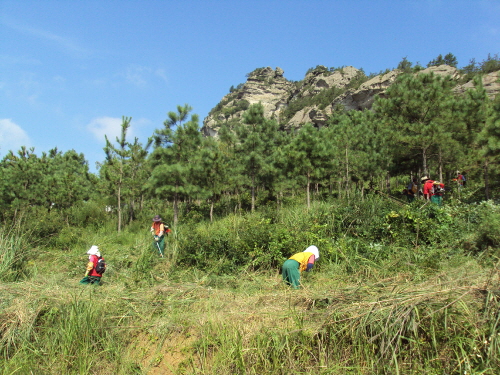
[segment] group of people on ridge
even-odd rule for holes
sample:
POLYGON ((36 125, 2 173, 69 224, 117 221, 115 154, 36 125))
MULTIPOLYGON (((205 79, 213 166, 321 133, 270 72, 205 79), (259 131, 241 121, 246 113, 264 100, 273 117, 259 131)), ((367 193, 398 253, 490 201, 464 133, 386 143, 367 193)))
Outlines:
MULTIPOLYGON (((295 289, 299 289, 301 285, 300 282, 300 275, 302 271, 309 272, 313 267, 315 263, 319 258, 319 251, 317 247, 313 245, 308 247, 302 252, 294 254, 289 259, 285 261, 282 267, 282 277, 285 283, 295 289)), ((89 257, 84 278, 79 282, 82 284, 90 284, 99 285, 105 269, 104 257, 102 257, 98 246, 94 245, 86 253, 89 257)), ((162 218, 157 214, 153 220, 150 230, 154 238, 153 246, 160 256, 164 258, 165 240, 165 236, 172 232, 167 225, 164 224, 162 218)))
MULTIPOLYGON (((445 190, 445 186, 442 182, 433 180, 426 176, 421 178, 422 189, 420 191, 424 199, 440 206, 442 205, 443 197, 445 190)), ((415 198, 419 193, 417 178, 413 177, 407 187, 403 190, 403 194, 406 195, 408 202, 411 203, 415 200, 415 198)), ((457 171, 457 178, 453 179, 458 182, 458 187, 460 188, 465 186, 465 182, 466 180, 464 175, 457 171)))
POLYGON ((429 200, 434 203, 440 206, 442 205, 442 201, 445 189, 445 185, 441 182, 433 180, 425 176, 420 179, 423 185, 422 191, 425 200, 429 200))
MULTIPOLYGON (((93 245, 86 253, 89 257, 84 278, 79 282, 82 284, 91 284, 98 285, 100 284, 102 275, 106 269, 106 265, 98 247, 99 246, 93 245)), ((172 232, 171 231, 168 226, 169 225, 164 224, 162 219, 158 214, 153 218, 153 222, 150 230, 154 238, 153 244, 155 251, 158 251, 160 256, 164 258, 165 240, 165 236, 172 232)))

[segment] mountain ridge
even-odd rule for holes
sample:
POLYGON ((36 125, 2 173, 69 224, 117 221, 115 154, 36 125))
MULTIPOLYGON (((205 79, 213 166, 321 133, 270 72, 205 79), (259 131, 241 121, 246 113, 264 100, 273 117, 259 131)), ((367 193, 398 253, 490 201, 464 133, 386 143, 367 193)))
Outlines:
MULTIPOLYGON (((391 86, 400 75, 408 72, 401 69, 388 70, 380 74, 367 77, 362 70, 351 66, 333 69, 320 65, 314 69, 310 69, 302 81, 290 81, 285 78, 283 69, 266 67, 256 69, 247 75, 247 81, 236 88, 232 88, 210 112, 203 122, 202 133, 206 136, 217 136, 218 131, 223 124, 232 125, 241 121, 242 115, 249 106, 259 102, 264 106, 264 117, 277 120, 282 130, 291 131, 309 122, 318 127, 324 126, 329 117, 337 110, 360 110, 371 109, 376 96, 382 96, 387 88, 391 86)), ((468 89, 474 87, 473 79, 469 79, 455 67, 443 64, 419 70, 411 74, 434 74, 449 77, 457 82, 454 91, 462 94, 468 89)), ((488 97, 495 98, 500 90, 500 70, 482 74, 482 81, 488 97)))

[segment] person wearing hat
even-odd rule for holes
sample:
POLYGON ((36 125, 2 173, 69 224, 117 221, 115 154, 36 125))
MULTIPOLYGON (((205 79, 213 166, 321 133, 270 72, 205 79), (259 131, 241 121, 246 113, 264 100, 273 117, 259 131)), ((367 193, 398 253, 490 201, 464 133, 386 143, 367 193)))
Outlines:
POLYGON ((430 200, 432 195, 433 195, 433 185, 434 181, 430 179, 426 176, 425 176, 421 178, 421 181, 423 185, 423 195, 425 200, 430 200))
POLYGON ((82 284, 92 284, 99 285, 101 281, 102 274, 98 273, 96 269, 97 265, 99 261, 102 257, 100 252, 98 246, 94 245, 86 252, 89 256, 89 260, 87 264, 86 272, 84 278, 79 282, 82 284))
POLYGON ((156 251, 158 251, 161 257, 164 257, 165 241, 165 236, 172 231, 164 224, 161 217, 157 214, 153 219, 153 223, 150 230, 154 237, 153 245, 156 251))
POLYGON ((282 267, 282 275, 283 279, 287 285, 289 285, 294 289, 299 289, 301 285, 300 282, 300 273, 303 271, 309 272, 312 269, 316 260, 319 259, 319 251, 316 246, 312 245, 302 252, 295 254, 285 261, 282 267))

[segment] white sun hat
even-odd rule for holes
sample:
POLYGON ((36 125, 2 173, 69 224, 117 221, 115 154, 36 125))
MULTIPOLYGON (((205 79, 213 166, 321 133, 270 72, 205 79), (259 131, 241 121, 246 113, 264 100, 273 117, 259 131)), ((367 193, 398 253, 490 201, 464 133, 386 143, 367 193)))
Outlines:
POLYGON ((313 245, 311 246, 310 246, 303 252, 310 252, 314 254, 315 255, 315 259, 319 259, 319 251, 317 247, 313 245))
POLYGON ((95 255, 99 257, 101 256, 100 253, 98 246, 94 245, 87 251, 88 256, 89 255, 95 255))

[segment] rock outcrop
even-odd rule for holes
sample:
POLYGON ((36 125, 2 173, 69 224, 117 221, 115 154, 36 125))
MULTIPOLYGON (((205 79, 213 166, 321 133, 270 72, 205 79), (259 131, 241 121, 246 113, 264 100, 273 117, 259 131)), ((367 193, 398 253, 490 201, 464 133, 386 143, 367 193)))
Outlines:
POLYGON ((319 94, 321 91, 335 87, 340 88, 344 88, 359 74, 359 70, 351 66, 346 67, 330 72, 325 66, 320 66, 306 75, 302 85, 306 89, 302 92, 302 96, 313 96, 319 94))
MULTIPOLYGON (((284 71, 280 68, 273 69, 269 67, 257 69, 250 73, 246 82, 239 88, 225 96, 204 120, 202 131, 207 136, 216 136, 220 126, 224 123, 238 122, 249 105, 260 102, 264 108, 264 115, 268 118, 274 118, 278 120, 285 131, 300 127, 306 123, 311 123, 318 127, 324 126, 334 110, 340 106, 346 110, 363 110, 372 108, 376 96, 383 96, 387 88, 391 86, 402 72, 397 69, 383 73, 363 82, 366 78, 363 72, 351 66, 332 70, 320 65, 308 72, 303 80, 296 82, 288 81, 284 76, 284 71)), ((427 74, 432 72, 437 75, 448 76, 452 79, 457 81, 461 79, 460 73, 456 68, 446 65, 429 67, 413 74, 427 74)), ((493 98, 500 92, 499 72, 494 72, 483 76, 483 84, 489 97, 493 98)), ((456 87, 455 92, 462 93, 474 86, 472 81, 456 87)))
POLYGON ((295 129, 300 127, 306 123, 311 123, 318 127, 324 126, 329 116, 332 112, 330 106, 322 110, 319 109, 317 105, 312 107, 307 107, 295 113, 295 115, 285 124, 284 129, 287 130, 295 129))
MULTIPOLYGON (((361 72, 361 71, 351 66, 346 67, 330 72, 325 66, 320 66, 307 74, 298 92, 289 102, 315 96, 326 90, 333 90, 337 89, 337 92, 344 92, 361 72)), ((291 119, 290 118, 284 126, 284 130, 288 130, 299 127, 308 122, 309 122, 319 127, 324 126, 329 117, 332 113, 332 105, 330 104, 321 108, 318 105, 308 106, 296 112, 291 119)))
MULTIPOLYGON (((483 76, 482 79, 482 83, 488 97, 491 99, 495 98, 499 94, 500 90, 500 71, 495 71, 497 72, 492 72, 483 76)), ((474 81, 470 81, 462 85, 460 85, 455 88, 455 92, 460 93, 464 93, 466 90, 474 88, 474 81)))
POLYGON ((287 98, 293 86, 294 85, 283 77, 284 71, 278 67, 274 70, 269 67, 267 67, 255 74, 250 76, 238 96, 238 99, 247 101, 251 104, 262 103, 264 110, 264 115, 267 117, 272 117, 283 108, 287 105, 287 98))
POLYGON ((439 66, 432 66, 422 70, 415 74, 426 74, 433 73, 437 75, 446 76, 450 76, 452 79, 456 80, 460 78, 460 73, 459 73, 457 68, 451 66, 445 65, 441 65, 439 66))
POLYGON ((351 92, 349 91, 337 98, 333 103, 342 105, 347 110, 359 110, 370 109, 374 101, 376 95, 382 95, 385 91, 396 79, 401 72, 397 69, 387 73, 376 76, 364 83, 356 90, 351 92))
MULTIPOLYGON (((362 84, 357 90, 351 92, 347 92, 335 100, 332 104, 340 104, 347 110, 359 110, 370 109, 372 106, 376 96, 383 97, 386 89, 392 85, 397 78, 402 72, 396 68, 395 70, 379 75, 362 84)), ((416 73, 414 74, 426 74, 433 73, 437 75, 449 76, 453 79, 458 79, 460 76, 457 69, 453 67, 445 65, 433 66, 416 73)))
POLYGON ((281 110, 287 106, 288 100, 295 86, 283 76, 284 72, 279 66, 274 70, 269 67, 257 69, 250 74, 245 84, 238 90, 225 96, 220 103, 225 103, 218 109, 214 110, 205 118, 202 130, 204 135, 215 136, 222 123, 232 120, 240 118, 248 106, 260 102, 264 108, 264 115, 268 118, 277 118, 281 110))

